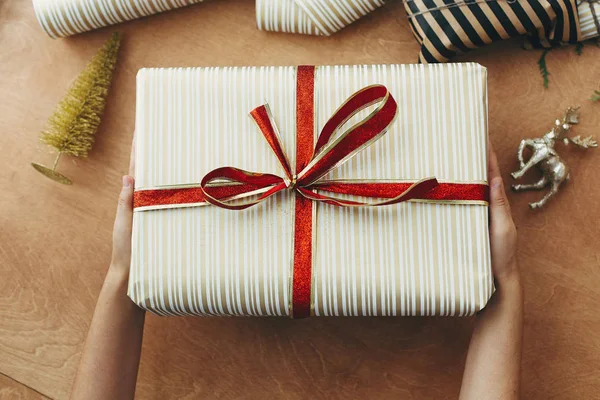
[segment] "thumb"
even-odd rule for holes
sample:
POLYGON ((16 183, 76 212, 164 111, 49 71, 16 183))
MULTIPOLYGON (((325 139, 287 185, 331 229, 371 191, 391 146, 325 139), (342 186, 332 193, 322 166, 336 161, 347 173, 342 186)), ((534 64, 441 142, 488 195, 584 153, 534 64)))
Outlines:
POLYGON ((490 205, 490 239, 492 262, 495 277, 500 283, 510 276, 514 276, 514 272, 518 272, 515 265, 516 255, 516 242, 517 236, 516 229, 511 215, 510 206, 504 188, 503 182, 501 176, 496 176, 491 180, 490 205))
POLYGON ((491 223, 501 225, 507 222, 512 222, 512 218, 510 209, 510 205, 507 198, 502 178, 500 176, 496 176, 491 180, 490 195, 490 201, 491 223))
POLYGON ((119 198, 113 233, 113 262, 129 264, 131 253, 131 239, 132 231, 133 209, 133 195, 134 181, 132 177, 127 175, 123 177, 123 183, 119 198))

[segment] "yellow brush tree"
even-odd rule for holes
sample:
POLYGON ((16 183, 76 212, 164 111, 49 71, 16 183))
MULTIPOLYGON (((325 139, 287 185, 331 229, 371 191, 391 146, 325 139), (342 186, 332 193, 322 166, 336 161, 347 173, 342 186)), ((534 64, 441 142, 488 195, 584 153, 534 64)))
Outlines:
POLYGON ((55 149, 58 153, 51 169, 36 163, 31 163, 35 169, 46 176, 58 182, 65 184, 72 184, 71 180, 55 170, 62 154, 78 157, 86 157, 94 142, 94 137, 100 124, 117 59, 121 38, 120 33, 114 33, 75 80, 66 95, 60 102, 48 122, 47 127, 41 134, 41 141, 55 149))

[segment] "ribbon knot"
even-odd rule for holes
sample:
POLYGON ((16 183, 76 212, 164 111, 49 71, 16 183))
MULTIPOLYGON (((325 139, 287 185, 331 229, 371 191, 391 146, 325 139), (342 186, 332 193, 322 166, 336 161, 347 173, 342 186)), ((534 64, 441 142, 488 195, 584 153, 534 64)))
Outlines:
POLYGON ((287 188, 293 190, 296 188, 297 182, 297 176, 298 175, 294 174, 291 180, 286 181, 287 185, 287 188))
MULTIPOLYGON (((278 129, 268 104, 262 105, 249 112, 278 160, 284 172, 285 177, 264 173, 251 172, 233 167, 220 167, 206 174, 200 185, 208 202, 219 207, 232 210, 242 210, 257 204, 282 190, 294 190, 309 200, 345 207, 390 205, 421 197, 439 184, 433 177, 423 179, 408 186, 400 184, 395 192, 365 194, 361 183, 352 184, 346 194, 386 199, 382 201, 367 202, 348 200, 318 193, 318 189, 328 185, 345 184, 343 180, 320 181, 320 179, 381 138, 387 132, 397 115, 398 107, 396 102, 384 85, 372 85, 364 88, 350 96, 332 115, 320 132, 310 161, 298 174, 294 174, 283 148, 278 129), (217 182, 234 185, 246 185, 245 193, 235 198, 220 198, 210 190, 211 185, 217 182), (359 112, 373 105, 378 105, 368 116, 341 133, 343 126, 359 112), (259 195, 253 201, 238 202, 239 197, 248 197, 252 195, 259 195)), ((367 180, 364 184, 379 183, 375 180, 367 180)))

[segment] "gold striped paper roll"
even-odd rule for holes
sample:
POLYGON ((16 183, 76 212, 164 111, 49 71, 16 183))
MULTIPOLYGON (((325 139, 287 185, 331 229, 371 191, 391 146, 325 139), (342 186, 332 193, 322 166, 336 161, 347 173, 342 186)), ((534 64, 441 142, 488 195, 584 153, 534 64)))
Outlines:
MULTIPOLYGON (((47 34, 54 38, 67 36, 130 20, 197 3, 204 0, 33 0, 34 9, 39 22, 47 34)), ((258 28, 262 30, 317 35, 330 35, 369 13, 383 4, 385 0, 256 0, 256 16, 258 28)))

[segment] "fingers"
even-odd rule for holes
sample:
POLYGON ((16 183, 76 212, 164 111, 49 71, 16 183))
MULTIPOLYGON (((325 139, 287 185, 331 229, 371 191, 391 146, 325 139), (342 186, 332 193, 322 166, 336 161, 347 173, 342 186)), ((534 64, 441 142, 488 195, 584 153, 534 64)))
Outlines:
POLYGON ((514 281, 514 276, 518 278, 519 274, 516 260, 517 246, 517 231, 510 211, 510 207, 498 165, 498 159, 491 143, 488 138, 488 168, 490 187, 490 242, 492 253, 492 267, 498 285, 502 286, 511 281, 514 281))
POLYGON ((500 176, 496 176, 491 179, 490 194, 490 208, 492 224, 497 223, 497 224, 512 223, 512 218, 510 209, 510 205, 507 198, 502 178, 500 176))
POLYGON ((497 157, 490 140, 488 139, 488 167, 489 177, 490 183, 495 177, 499 177, 501 176, 499 167, 497 157))
POLYGON ((518 281, 519 275, 516 252, 517 232, 511 215, 510 208, 503 185, 501 177, 494 177, 491 184, 490 203, 490 240, 493 272, 498 285, 501 287, 512 281, 518 281))
POLYGON ((113 263, 125 265, 129 265, 131 254, 131 242, 133 211, 133 194, 134 180, 130 175, 123 176, 122 187, 119 197, 117 211, 114 225, 113 236, 113 263))
POLYGON ((494 218, 494 213, 496 214, 496 218, 509 218, 512 223, 512 218, 510 212, 510 207, 504 188, 504 186, 499 167, 497 157, 490 140, 488 139, 489 174, 490 186, 490 198, 491 202, 490 207, 492 214, 492 221, 494 218))
POLYGON ((496 155, 491 145, 488 141, 489 155, 490 202, 490 238, 493 272, 499 285, 502 285, 509 281, 511 277, 518 277, 518 269, 516 261, 516 247, 517 235, 515 226, 512 217, 509 202, 507 198, 496 155))
POLYGON ((134 132, 132 142, 130 158, 129 171, 129 176, 134 177, 135 177, 135 142, 136 144, 135 137, 135 130, 134 132))
POLYGON ((122 188, 119 197, 117 210, 113 232, 113 246, 112 263, 114 267, 125 272, 129 270, 131 255, 131 243, 133 216, 133 199, 135 168, 135 132, 134 132, 131 149, 129 169, 129 174, 122 177, 122 188))

